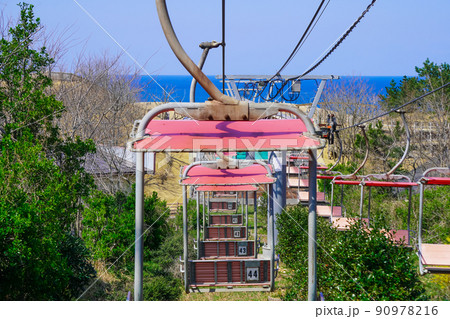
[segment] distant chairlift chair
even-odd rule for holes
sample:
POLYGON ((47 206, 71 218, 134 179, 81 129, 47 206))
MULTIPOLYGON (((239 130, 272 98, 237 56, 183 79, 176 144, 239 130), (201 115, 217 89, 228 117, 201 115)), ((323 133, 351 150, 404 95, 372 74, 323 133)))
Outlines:
POLYGON ((395 243, 399 244, 403 243, 404 244, 411 245, 410 238, 411 200, 412 192, 412 188, 417 186, 417 183, 411 182, 409 177, 402 175, 394 175, 394 173, 406 158, 409 151, 410 143, 410 133, 405 116, 405 112, 401 111, 398 111, 402 119, 405 128, 406 136, 406 146, 403 155, 390 171, 384 174, 371 174, 364 177, 360 184, 361 188, 360 211, 360 218, 362 218, 364 202, 364 188, 369 187, 368 212, 368 227, 370 227, 371 192, 371 187, 384 187, 405 188, 409 189, 408 203, 407 230, 390 229, 385 235, 392 238, 395 243))
MULTIPOLYGON (((351 224, 353 224, 358 221, 356 218, 342 217, 343 212, 343 187, 346 185, 360 185, 363 177, 361 176, 357 176, 357 173, 363 168, 367 161, 369 153, 369 141, 366 134, 364 126, 360 125, 359 128, 360 128, 364 138, 366 146, 365 156, 362 162, 356 170, 352 174, 348 175, 338 175, 334 176, 332 180, 330 214, 329 213, 330 221, 333 226, 340 230, 348 230, 351 224), (340 217, 337 209, 335 212, 334 197, 334 185, 341 185, 341 215, 340 217)), ((362 218, 361 220, 366 223, 368 222, 368 218, 362 218)))
MULTIPOLYGON (((255 237, 253 241, 248 241, 248 218, 244 227, 243 221, 232 215, 224 221, 223 217, 228 215, 220 215, 219 222, 227 221, 227 224, 214 225, 204 228, 206 235, 201 242, 199 231, 197 233, 197 259, 188 261, 188 267, 184 267, 183 272, 189 271, 187 285, 191 292, 210 291, 228 291, 232 289, 240 291, 272 290, 276 271, 275 260, 269 255, 263 254, 263 258, 258 258, 257 252, 256 213, 254 219, 255 237)), ((223 190, 236 191, 255 191, 254 202, 256 212, 256 187, 251 184, 267 186, 269 194, 271 185, 275 180, 272 175, 270 166, 266 165, 247 163, 248 166, 237 169, 215 169, 210 167, 212 163, 194 163, 184 168, 181 182, 185 193, 187 185, 197 185, 197 191, 223 190)), ((199 207, 197 204, 197 230, 200 229, 199 207)), ((268 233, 272 232, 274 227, 272 219, 272 225, 268 225, 268 233)), ((188 205, 185 198, 183 205, 188 205)))
POLYGON ((418 242, 418 249, 420 273, 422 274, 431 273, 450 273, 450 244, 439 244, 423 243, 422 232, 423 234, 423 218, 424 194, 425 185, 448 186, 450 185, 450 177, 432 177, 428 176, 433 172, 436 172, 450 176, 450 168, 444 167, 437 168, 431 168, 425 171, 421 179, 419 180, 420 190, 419 219, 418 242))

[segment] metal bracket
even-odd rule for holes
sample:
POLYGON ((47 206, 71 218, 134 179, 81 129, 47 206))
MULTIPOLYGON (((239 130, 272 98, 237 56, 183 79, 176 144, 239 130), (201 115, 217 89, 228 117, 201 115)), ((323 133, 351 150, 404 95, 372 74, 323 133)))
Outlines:
POLYGON ((181 262, 180 267, 180 272, 183 273, 185 272, 183 265, 184 267, 184 259, 183 261, 180 255, 179 257, 179 261, 181 262))
POLYGON ((135 120, 133 124, 133 126, 130 134, 130 138, 136 138, 137 134, 137 130, 141 121, 142 120, 135 120))
POLYGON ((197 244, 197 240, 195 239, 193 239, 194 245, 193 246, 194 250, 198 250, 198 247, 195 245, 197 244))
POLYGON ((248 120, 249 118, 249 104, 245 102, 240 102, 237 104, 224 104, 220 102, 216 101, 206 101, 204 107, 200 108, 187 108, 182 110, 183 114, 181 115, 187 115, 197 120, 212 120, 225 121, 248 120))

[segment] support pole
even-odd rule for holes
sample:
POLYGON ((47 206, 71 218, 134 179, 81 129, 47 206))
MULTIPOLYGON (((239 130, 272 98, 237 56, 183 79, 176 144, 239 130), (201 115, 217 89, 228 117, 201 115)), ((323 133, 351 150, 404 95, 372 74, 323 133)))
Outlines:
POLYGON ((332 181, 331 186, 331 193, 330 204, 331 208, 330 221, 332 224, 333 220, 333 216, 334 202, 334 184, 332 181))
POLYGON ((360 201, 360 220, 362 221, 363 216, 363 212, 364 196, 364 187, 361 181, 360 201))
POLYGON ((240 192, 240 197, 241 213, 241 220, 245 219, 244 218, 244 193, 242 192, 240 192))
POLYGON ((144 231, 143 227, 144 223, 143 218, 144 196, 144 178, 145 174, 144 169, 144 153, 138 152, 136 155, 136 172, 135 215, 135 257, 134 300, 137 301, 143 301, 143 231, 144 231))
POLYGON ((408 207, 407 225, 408 237, 408 245, 412 244, 411 243, 410 236, 410 224, 411 214, 411 210, 412 200, 411 202, 412 196, 412 187, 409 187, 408 207))
POLYGON ((199 68, 194 63, 183 49, 176 35, 170 20, 165 0, 155 0, 159 19, 166 38, 175 55, 188 72, 199 81, 198 82, 213 99, 224 104, 238 104, 237 100, 223 94, 199 68))
POLYGON ((258 254, 257 245, 257 191, 255 191, 254 194, 254 256, 256 259, 258 254))
POLYGON ((200 204, 199 191, 196 191, 196 197, 197 223, 197 239, 196 237, 197 243, 197 259, 200 259, 200 204))
POLYGON ((371 188, 369 185, 369 190, 368 190, 369 192, 368 197, 369 195, 368 204, 368 227, 370 227, 370 217, 371 201, 371 188))
POLYGON ((422 225, 423 215, 424 195, 424 184, 420 182, 419 183, 419 191, 420 195, 419 204, 419 216, 418 237, 418 244, 419 264, 419 268, 420 274, 424 274, 425 272, 422 262, 422 255, 421 257, 422 249, 422 225))
POLYGON ((268 228, 267 233, 268 231, 268 242, 270 254, 270 291, 274 291, 275 277, 274 279, 275 255, 275 248, 274 225, 274 210, 273 189, 273 184, 269 184, 268 187, 268 228))
POLYGON ((313 301, 317 300, 317 244, 316 240, 317 236, 317 187, 317 150, 309 150, 308 152, 310 156, 309 165, 309 203, 308 226, 308 301, 313 301))
POLYGON ((222 94, 225 94, 225 44, 226 46, 225 37, 225 22, 226 24, 225 15, 225 0, 222 0, 222 94))
POLYGON ((187 186, 183 186, 183 248, 184 256, 183 254, 184 260, 184 275, 185 293, 189 293, 188 269, 188 233, 187 226, 188 228, 187 217, 187 186))
POLYGON ((210 192, 208 192, 207 195, 207 217, 208 225, 210 225, 210 192))
POLYGON ((203 233, 202 237, 203 235, 203 240, 205 240, 205 235, 206 231, 205 230, 206 225, 205 218, 206 220, 205 215, 205 192, 202 192, 202 196, 203 210, 203 233))
MULTIPOLYGON (((190 102, 195 102, 195 96, 197 80, 195 77, 192 78, 190 89, 190 102)), ((203 68, 204 63, 206 59, 210 48, 208 47, 202 51, 202 53, 198 66, 200 70, 203 68)))
POLYGON ((245 211, 246 227, 246 240, 248 240, 248 192, 245 192, 245 211))
MULTIPOLYGON (((199 69, 202 70, 210 49, 218 47, 221 44, 214 41, 210 42, 204 42, 200 43, 199 47, 203 49, 202 53, 198 66, 199 69)), ((197 80, 195 77, 192 78, 190 89, 190 102, 195 102, 195 96, 197 80)))
MULTIPOLYGON (((274 176, 276 180, 273 187, 273 193, 269 195, 271 195, 273 199, 274 203, 274 223, 276 223, 277 217, 283 210, 286 205, 286 190, 287 186, 286 171, 286 158, 287 156, 286 151, 281 151, 279 152, 273 152, 271 157, 271 161, 274 172, 274 176)), ((275 245, 277 242, 277 237, 278 233, 275 227, 274 233, 274 237, 275 245)))
POLYGON ((323 90, 326 83, 326 80, 322 79, 320 83, 314 99, 309 113, 308 116, 311 120, 313 118, 316 108, 321 96, 323 90))

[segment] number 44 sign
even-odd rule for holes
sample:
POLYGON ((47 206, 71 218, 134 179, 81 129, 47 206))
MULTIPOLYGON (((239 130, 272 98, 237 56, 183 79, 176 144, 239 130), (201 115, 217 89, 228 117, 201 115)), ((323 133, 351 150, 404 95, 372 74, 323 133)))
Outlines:
POLYGON ((259 281, 259 268, 255 268, 257 267, 253 268, 246 268, 246 281, 259 281))

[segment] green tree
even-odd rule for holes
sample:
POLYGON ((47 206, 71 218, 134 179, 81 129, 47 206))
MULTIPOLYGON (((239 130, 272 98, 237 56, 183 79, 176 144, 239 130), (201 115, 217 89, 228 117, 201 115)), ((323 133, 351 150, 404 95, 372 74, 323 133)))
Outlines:
MULTIPOLYGON (((411 118, 415 123, 411 126, 412 134, 412 145, 416 146, 412 151, 412 155, 415 159, 414 164, 419 166, 424 165, 428 167, 433 166, 444 166, 448 165, 449 152, 450 128, 450 86, 428 96, 407 107, 408 111, 412 112, 411 118)), ((417 77, 404 77, 399 83, 392 81, 390 87, 386 87, 386 95, 381 96, 382 102, 382 106, 386 109, 391 109, 422 95, 450 82, 450 66, 448 63, 436 64, 428 59, 423 63, 423 67, 415 67, 417 77)))
MULTIPOLYGON (((134 260, 133 254, 126 254, 122 255, 128 248, 134 244, 135 213, 135 201, 134 192, 128 195, 118 192, 114 195, 110 195, 97 191, 87 200, 87 206, 83 214, 82 231, 82 236, 88 246, 92 251, 95 259, 108 263, 116 262, 116 265, 134 266, 129 262, 134 260)), ((157 193, 153 192, 151 196, 144 197, 144 229, 147 230, 145 234, 144 244, 145 250, 157 250, 166 237, 171 233, 167 219, 169 214, 169 210, 165 202, 158 198, 157 193)))
POLYGON ((84 155, 95 150, 93 142, 63 138, 54 121, 64 109, 63 105, 53 97, 45 94, 45 90, 52 85, 52 80, 45 75, 45 71, 53 62, 46 52, 46 48, 33 49, 34 37, 40 28, 40 21, 34 17, 32 5, 20 4, 20 18, 17 25, 9 30, 9 37, 0 40, 0 156, 0 299, 13 300, 61 300, 74 298, 96 273, 89 263, 90 254, 81 241, 76 239, 75 218, 83 208, 81 198, 89 193, 93 186, 92 178, 82 168, 84 155))
MULTIPOLYGON (((347 231, 338 231, 331 227, 327 219, 318 219, 317 238, 317 283, 318 291, 323 293, 327 300, 414 300, 422 298, 424 290, 419 280, 414 252, 406 246, 393 244, 392 240, 386 237, 384 232, 374 224, 370 232, 362 229, 361 224, 356 224, 347 231)), ((307 259, 308 253, 308 213, 306 208, 298 206, 283 212, 277 220, 278 236, 278 242, 277 250, 280 254, 282 262, 290 269, 289 285, 284 297, 289 300, 306 300, 307 295, 308 279, 307 259)))

